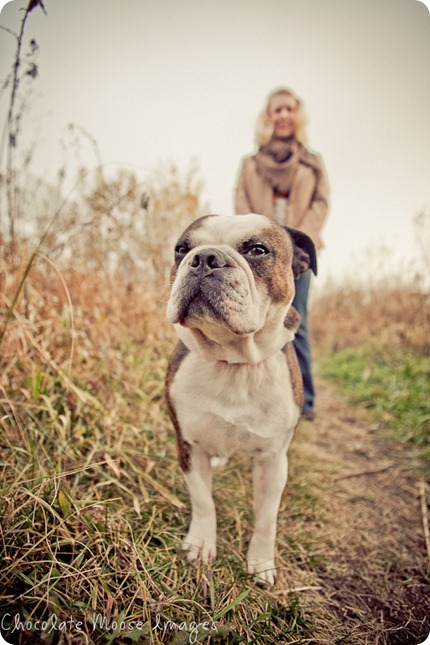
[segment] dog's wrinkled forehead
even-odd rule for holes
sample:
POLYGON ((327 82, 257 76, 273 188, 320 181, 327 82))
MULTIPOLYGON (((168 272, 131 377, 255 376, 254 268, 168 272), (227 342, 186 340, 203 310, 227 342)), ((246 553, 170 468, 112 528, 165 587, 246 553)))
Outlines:
POLYGON ((227 245, 237 249, 241 244, 251 238, 255 240, 260 239, 261 242, 272 242, 275 246, 284 245, 289 249, 290 243, 288 235, 270 220, 262 215, 251 214, 240 216, 207 215, 195 221, 186 229, 179 241, 186 242, 192 247, 203 245, 227 245))

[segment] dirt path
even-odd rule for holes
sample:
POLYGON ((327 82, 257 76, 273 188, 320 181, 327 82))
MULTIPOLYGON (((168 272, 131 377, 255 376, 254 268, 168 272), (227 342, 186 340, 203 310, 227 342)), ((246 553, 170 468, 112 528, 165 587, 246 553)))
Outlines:
POLYGON ((338 392, 333 384, 317 379, 318 413, 314 422, 301 422, 291 449, 291 460, 297 470, 312 462, 313 468, 307 472, 307 485, 316 498, 317 518, 312 527, 313 537, 323 546, 321 562, 312 567, 312 574, 301 580, 311 587, 305 600, 318 609, 321 635, 311 642, 319 643, 394 644, 398 643, 416 645, 425 641, 430 631, 429 555, 425 537, 426 505, 429 496, 424 487, 422 477, 401 445, 378 444, 378 434, 365 410, 353 407, 338 392))

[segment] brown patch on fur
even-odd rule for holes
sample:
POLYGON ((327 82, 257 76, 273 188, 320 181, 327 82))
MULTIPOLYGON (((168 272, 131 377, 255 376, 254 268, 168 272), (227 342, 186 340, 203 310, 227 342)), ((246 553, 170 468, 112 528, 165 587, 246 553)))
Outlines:
POLYGON ((165 382, 165 395, 169 416, 176 432, 178 455, 180 467, 186 473, 190 471, 191 467, 191 461, 192 447, 183 437, 177 417, 176 412, 170 393, 170 389, 176 374, 183 360, 189 352, 188 348, 179 340, 169 362, 165 382))
POLYGON ((302 412, 304 402, 303 385, 302 377, 295 349, 292 341, 287 343, 283 349, 287 362, 290 374, 294 400, 298 406, 301 414, 302 412))
POLYGON ((294 251, 293 262, 292 267, 295 280, 303 273, 309 269, 310 265, 310 259, 308 254, 304 251, 298 247, 294 247, 294 251))
POLYGON ((288 300, 290 297, 292 286, 291 276, 290 272, 286 275, 284 267, 292 265, 292 245, 280 240, 279 236, 281 232, 273 228, 270 236, 273 240, 273 248, 277 249, 276 256, 276 263, 269 277, 268 288, 269 286, 269 294, 273 302, 280 302, 288 300))
POLYGON ((266 245, 271 252, 266 256, 255 259, 247 258, 250 265, 256 281, 263 284, 267 291, 273 303, 287 302, 291 298, 294 287, 293 278, 293 274, 291 270, 293 259, 293 248, 291 240, 285 229, 276 225, 271 225, 246 240, 242 243, 242 247, 251 245, 249 243, 261 244, 266 245))
POLYGON ((284 326, 288 329, 295 332, 297 331, 300 325, 301 319, 300 315, 294 307, 290 307, 290 308, 284 321, 284 326))

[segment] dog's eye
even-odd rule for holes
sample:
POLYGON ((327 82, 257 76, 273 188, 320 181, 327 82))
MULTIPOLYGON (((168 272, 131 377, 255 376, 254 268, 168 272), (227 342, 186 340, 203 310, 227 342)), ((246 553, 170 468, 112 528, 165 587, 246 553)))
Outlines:
POLYGON ((266 255, 269 253, 269 249, 265 246, 262 244, 254 244, 245 251, 244 255, 255 257, 266 255))
POLYGON ((177 244, 175 248, 175 254, 178 258, 178 256, 182 257, 186 255, 189 251, 190 250, 188 246, 188 245, 179 243, 181 244, 177 244))

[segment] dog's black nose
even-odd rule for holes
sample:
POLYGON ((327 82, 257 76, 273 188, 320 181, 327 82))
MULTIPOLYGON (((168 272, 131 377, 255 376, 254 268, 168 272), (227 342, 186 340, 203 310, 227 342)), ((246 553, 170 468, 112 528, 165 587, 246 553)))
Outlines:
POLYGON ((213 248, 203 249, 194 255, 190 263, 190 267, 197 273, 203 276, 209 275, 215 271, 229 266, 228 261, 224 254, 218 250, 213 248))

